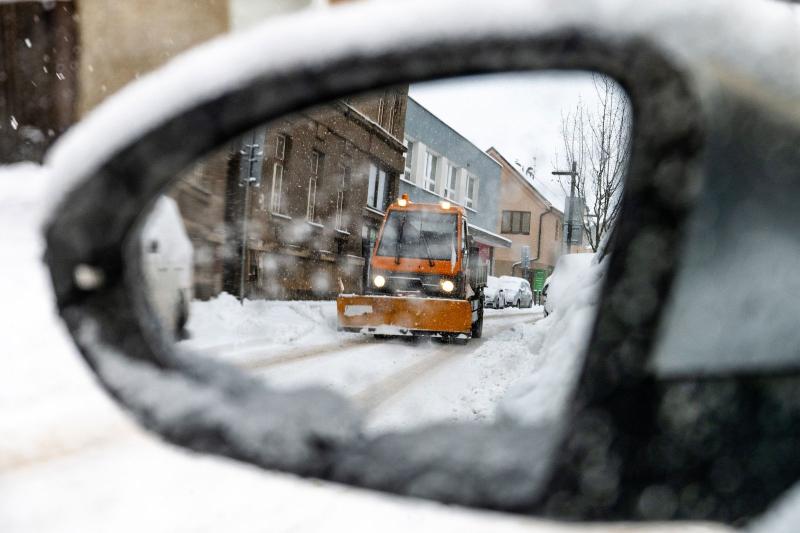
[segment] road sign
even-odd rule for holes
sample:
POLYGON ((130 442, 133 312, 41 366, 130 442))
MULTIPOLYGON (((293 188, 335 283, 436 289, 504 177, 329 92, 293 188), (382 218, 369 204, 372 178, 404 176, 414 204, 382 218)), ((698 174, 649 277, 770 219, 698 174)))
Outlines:
POLYGON ((567 243, 571 245, 576 244, 581 244, 583 240, 583 217, 585 209, 584 199, 582 197, 572 196, 565 199, 565 210, 566 218, 564 222, 564 229, 563 242, 567 243))
POLYGON ((578 224, 582 225, 583 216, 585 209, 584 198, 577 196, 568 198, 569 206, 567 207, 567 211, 571 222, 574 224, 578 224))
POLYGON ((571 238, 569 244, 573 244, 578 245, 582 244, 583 240, 583 223, 574 223, 572 226, 572 230, 570 234, 571 238))

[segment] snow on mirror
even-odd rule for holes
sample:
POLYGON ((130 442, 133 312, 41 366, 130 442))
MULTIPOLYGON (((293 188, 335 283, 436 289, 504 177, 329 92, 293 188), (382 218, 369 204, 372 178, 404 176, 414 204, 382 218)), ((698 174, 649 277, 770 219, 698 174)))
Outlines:
POLYGON ((281 389, 320 384, 347 396, 368 413, 371 430, 390 430, 439 421, 490 421, 500 416, 531 421, 556 416, 569 394, 594 315, 594 305, 604 263, 596 252, 614 225, 628 154, 630 110, 626 96, 612 80, 590 72, 493 75, 400 86, 336 101, 275 120, 225 144, 181 174, 149 213, 140 236, 149 297, 165 329, 182 348, 231 363, 281 389))

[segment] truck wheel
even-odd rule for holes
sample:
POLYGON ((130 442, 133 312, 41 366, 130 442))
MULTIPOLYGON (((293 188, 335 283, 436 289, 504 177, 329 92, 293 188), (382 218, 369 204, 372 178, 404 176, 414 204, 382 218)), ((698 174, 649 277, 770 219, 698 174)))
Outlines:
POLYGON ((478 300, 478 319, 472 323, 471 330, 471 337, 476 339, 481 338, 482 334, 482 329, 484 316, 483 307, 483 296, 481 295, 478 300))

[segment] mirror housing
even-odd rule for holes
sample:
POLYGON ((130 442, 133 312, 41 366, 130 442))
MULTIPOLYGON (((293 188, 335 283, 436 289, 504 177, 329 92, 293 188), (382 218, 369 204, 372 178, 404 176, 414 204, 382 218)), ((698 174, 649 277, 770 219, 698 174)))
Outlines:
MULTIPOLYGON (((47 255, 58 307, 82 354, 108 392, 149 429, 182 446, 288 472, 449 503, 574 519, 632 519, 699 518, 736 522, 760 513, 800 476, 800 459, 784 443, 797 443, 800 410, 789 394, 798 388, 796 363, 777 376, 747 375, 702 380, 692 375, 659 383, 650 369, 657 337, 670 334, 663 320, 676 275, 684 275, 685 253, 707 244, 709 236, 690 230, 698 208, 716 195, 706 187, 708 176, 727 176, 745 188, 757 177, 740 169, 770 168, 775 179, 763 185, 775 192, 793 180, 797 151, 741 151, 749 128, 800 146, 798 119, 774 113, 775 102, 797 101, 798 87, 785 80, 774 100, 765 102, 741 89, 748 82, 769 86, 786 69, 733 46, 721 49, 691 28, 682 28, 679 40, 640 4, 627 5, 624 18, 595 3, 584 7, 579 15, 567 5, 502 2, 482 6, 455 2, 434 6, 430 20, 449 21, 446 29, 420 24, 406 6, 366 5, 264 25, 263 31, 206 46, 206 53, 234 56, 243 49, 288 50, 280 57, 251 58, 228 78, 202 69, 203 49, 130 90, 58 146, 62 156, 142 111, 130 137, 118 139, 66 173, 72 186, 56 206, 46 228, 47 255), (175 351, 141 292, 140 249, 125 243, 141 215, 176 174, 204 152, 266 121, 307 106, 381 86, 459 75, 529 69, 593 69, 614 77, 630 94, 635 114, 631 166, 597 319, 573 402, 562 423, 546 427, 446 425, 373 438, 360 434, 361 415, 339 395, 314 389, 282 394, 229 367, 175 351), (190 89, 157 117, 150 109, 160 87, 174 83, 190 89), (743 473, 745 483, 723 486, 713 475, 723 459, 743 473), (394 31, 339 33, 378 16, 393 20, 394 31), (706 65, 739 61, 735 81, 706 65), (678 420, 670 406, 696 404, 695 418, 678 420), (336 34, 336 45, 318 47, 303 36, 336 34), (685 504, 682 489, 690 486, 698 497, 685 504), (775 420, 756 416, 772 407, 780 414, 775 420), (728 165, 737 153, 746 159, 746 167, 728 165), (707 427, 714 428, 707 440, 691 438, 707 427), (637 310, 618 302, 635 294, 637 310), (252 417, 245 430, 236 423, 245 416, 252 417), (751 415, 760 423, 745 426, 751 415), (679 450, 672 461, 667 450, 679 450)), ((709 13, 699 13, 736 44, 742 37, 709 13)), ((717 196, 722 205, 735 205, 738 198, 717 196)), ((745 214, 758 221, 766 205, 745 214)), ((717 234, 719 247, 735 236, 717 234)), ((796 307, 781 310, 796 317, 796 307)), ((687 4, 686 18, 696 15, 687 4)))

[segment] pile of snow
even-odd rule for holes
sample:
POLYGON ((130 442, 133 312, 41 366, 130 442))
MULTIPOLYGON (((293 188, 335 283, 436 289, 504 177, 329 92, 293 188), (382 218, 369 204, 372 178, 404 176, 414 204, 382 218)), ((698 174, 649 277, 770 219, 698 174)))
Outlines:
POLYGON ((237 358, 235 350, 255 346, 273 349, 304 347, 336 342, 354 335, 337 331, 336 301, 303 301, 239 300, 227 292, 207 301, 192 301, 188 325, 189 339, 180 343, 182 347, 206 351, 211 354, 222 351, 227 358, 237 358))
POLYGON ((534 324, 516 328, 520 337, 517 342, 524 345, 537 362, 534 370, 511 386, 497 406, 497 416, 525 423, 539 423, 558 419, 566 406, 578 376, 599 300, 599 291, 607 261, 598 262, 595 254, 573 254, 561 257, 551 278, 548 298, 553 310, 548 317, 534 324))

